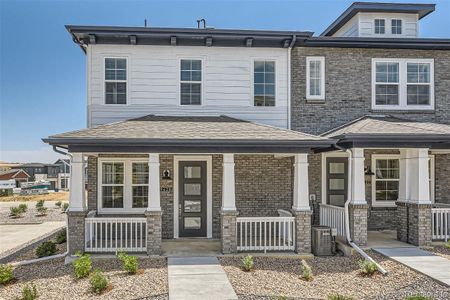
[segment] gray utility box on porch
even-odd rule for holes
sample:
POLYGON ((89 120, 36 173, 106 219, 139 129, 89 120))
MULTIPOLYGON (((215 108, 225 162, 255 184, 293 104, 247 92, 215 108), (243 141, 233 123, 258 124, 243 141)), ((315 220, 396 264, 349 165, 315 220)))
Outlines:
POLYGON ((315 256, 329 256, 333 255, 333 246, 334 244, 332 235, 331 228, 326 226, 313 226, 312 229, 312 251, 315 256))

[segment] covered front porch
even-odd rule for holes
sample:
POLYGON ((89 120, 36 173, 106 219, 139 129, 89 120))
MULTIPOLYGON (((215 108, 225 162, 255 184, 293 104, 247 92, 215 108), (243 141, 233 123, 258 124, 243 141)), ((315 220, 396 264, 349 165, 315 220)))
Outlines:
POLYGON ((311 253, 311 219, 312 211, 309 201, 308 155, 314 149, 330 147, 330 140, 301 133, 257 124, 225 117, 147 117, 136 119, 48 138, 51 144, 66 147, 72 157, 72 168, 69 219, 69 252, 114 252, 120 250, 131 252, 145 252, 150 255, 160 255, 163 251, 163 240, 202 239, 219 240, 221 253, 234 253, 240 251, 292 251, 303 253, 311 253), (139 129, 136 137, 127 135, 139 129), (83 182, 87 182, 87 193, 84 189, 83 182), (87 165, 87 181, 84 171, 87 165))

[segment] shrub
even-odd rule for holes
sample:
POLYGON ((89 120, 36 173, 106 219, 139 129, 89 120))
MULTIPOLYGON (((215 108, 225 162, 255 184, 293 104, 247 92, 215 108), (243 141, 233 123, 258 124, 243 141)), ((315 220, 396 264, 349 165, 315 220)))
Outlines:
POLYGON ((61 244, 66 242, 67 241, 67 237, 66 233, 67 235, 66 229, 64 229, 60 231, 55 238, 55 243, 57 244, 61 244))
POLYGON ((312 270, 310 266, 308 265, 306 261, 302 260, 301 262, 302 266, 301 265, 302 276, 305 280, 310 281, 313 279, 312 270))
POLYGON ((45 200, 38 200, 36 204, 36 208, 39 209, 39 207, 44 207, 45 200))
POLYGON ((38 294, 36 286, 32 284, 31 286, 27 285, 23 287, 22 291, 22 295, 20 299, 19 297, 19 300, 33 300, 37 298, 38 298, 38 294))
POLYGON ((448 249, 450 249, 450 242, 448 242, 444 244, 444 247, 448 249))
POLYGON ((244 271, 248 272, 252 270, 254 265, 253 258, 251 255, 246 255, 242 260, 242 267, 244 271))
POLYGON ((63 203, 61 208, 63 213, 65 213, 67 210, 69 206, 69 203, 63 203))
POLYGON ((43 242, 36 250, 36 255, 39 257, 44 257, 54 255, 57 251, 57 249, 55 243, 51 241, 46 241, 48 242, 43 242))
POLYGON ((123 269, 129 274, 136 274, 138 269, 138 260, 136 256, 127 255, 125 252, 119 252, 117 256, 121 261, 123 265, 123 269))
POLYGON ((337 294, 332 294, 327 297, 328 300, 353 300, 353 298, 352 297, 348 297, 340 294, 335 293, 337 294))
POLYGON ((10 207, 10 216, 17 218, 20 217, 23 212, 22 211, 19 207, 10 207))
POLYGON ((89 255, 88 254, 80 255, 78 253, 79 258, 76 259, 73 263, 74 270, 75 276, 78 279, 83 278, 88 276, 92 268, 92 262, 89 255))
POLYGON ((413 296, 409 296, 404 299, 407 300, 432 300, 434 299, 430 297, 426 297, 421 295, 415 295, 413 296))
POLYGON ((362 260, 364 261, 360 261, 359 266, 360 264, 361 273, 364 275, 370 276, 374 274, 377 270, 377 265, 373 262, 371 262, 367 260, 362 260))
POLYGON ((23 203, 22 204, 18 204, 20 205, 18 206, 22 213, 25 213, 28 209, 28 208, 27 204, 23 203))
POLYGON ((12 265, 6 264, 0 264, 0 284, 5 284, 9 282, 14 278, 13 273, 13 269, 12 265))
POLYGON ((61 208, 62 202, 63 201, 57 201, 55 204, 55 206, 59 207, 60 208, 61 208))
POLYGON ((96 294, 100 294, 107 288, 109 283, 107 278, 103 275, 101 271, 97 269, 90 275, 90 279, 89 279, 91 286, 93 290, 96 294))

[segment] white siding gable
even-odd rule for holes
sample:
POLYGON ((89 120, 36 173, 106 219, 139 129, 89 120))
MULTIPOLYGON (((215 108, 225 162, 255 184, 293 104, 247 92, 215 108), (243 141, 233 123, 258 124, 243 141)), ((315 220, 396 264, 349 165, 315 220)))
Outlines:
POLYGON ((97 44, 88 46, 88 127, 150 114, 161 115, 225 115, 284 128, 288 127, 288 117, 287 50, 280 48, 208 47, 133 45, 111 45, 97 44), (106 105, 104 97, 104 57, 127 57, 127 105, 106 105), (276 102, 275 107, 254 107, 253 102, 253 60, 268 60, 275 61, 276 69, 276 102), (180 59, 202 59, 202 105, 185 105, 181 106, 179 97, 180 59))

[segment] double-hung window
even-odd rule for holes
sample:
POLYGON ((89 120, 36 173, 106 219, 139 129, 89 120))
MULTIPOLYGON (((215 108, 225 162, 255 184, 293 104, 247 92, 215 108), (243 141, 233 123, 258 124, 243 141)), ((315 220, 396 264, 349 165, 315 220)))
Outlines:
POLYGON ((180 105, 201 105, 202 75, 202 60, 181 59, 180 64, 180 105))
POLYGON ((146 208, 148 205, 148 194, 149 172, 149 168, 148 163, 144 162, 132 162, 132 208, 146 208))
POLYGON ((105 104, 127 104, 127 58, 105 58, 105 104))
POLYGON ((313 100, 325 100, 325 57, 307 57, 306 60, 306 98, 313 100))
POLYGON ((395 35, 399 35, 402 34, 402 20, 398 19, 392 19, 391 22, 391 34, 395 35))
POLYGON ((385 20, 383 19, 375 19, 374 22, 374 33, 377 34, 385 34, 385 20))
POLYGON ((434 109, 434 63, 432 59, 372 59, 372 108, 383 110, 425 110, 434 109))
POLYGON ((254 61, 254 106, 275 106, 275 61, 254 61))
POLYGON ((104 162, 101 167, 102 173, 101 181, 102 205, 103 208, 123 208, 124 202, 124 162, 104 162))

